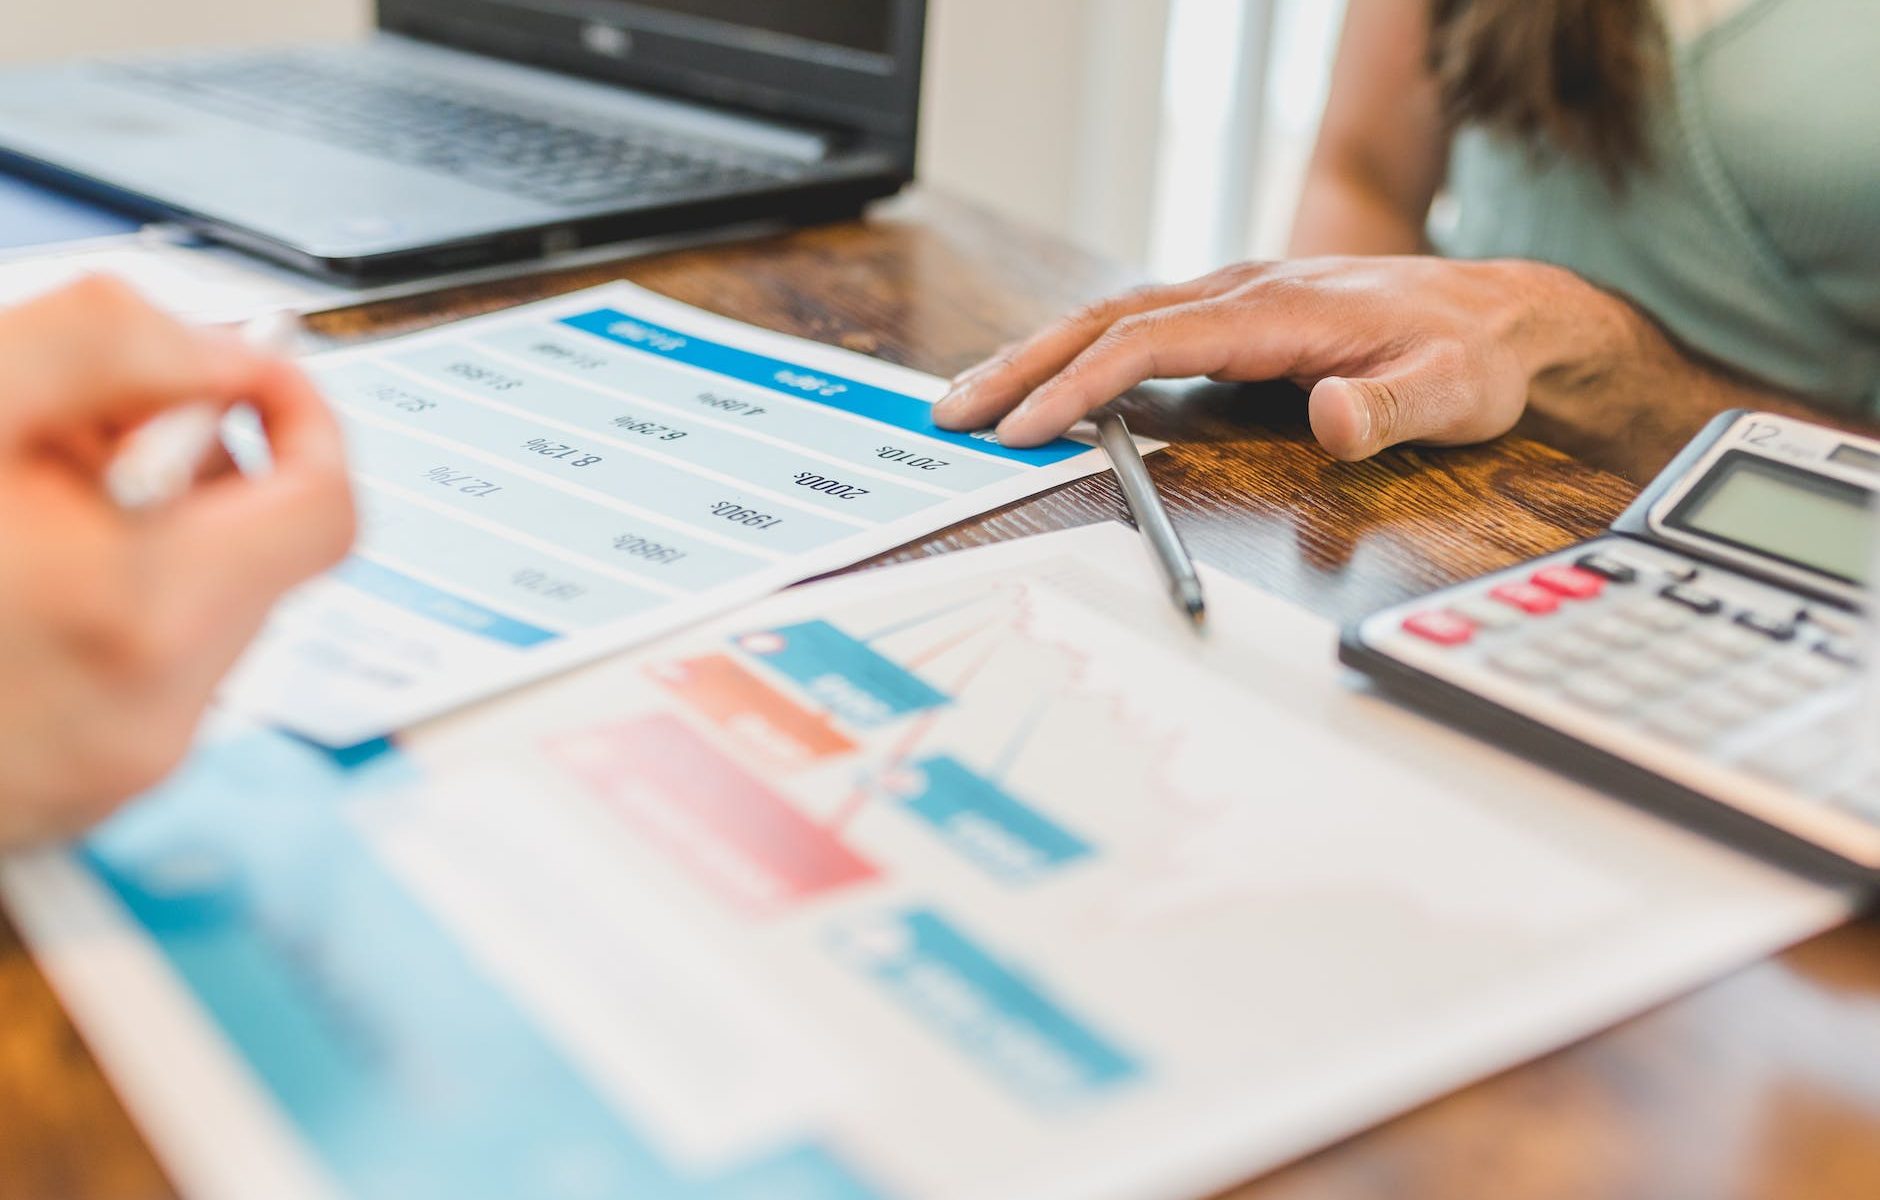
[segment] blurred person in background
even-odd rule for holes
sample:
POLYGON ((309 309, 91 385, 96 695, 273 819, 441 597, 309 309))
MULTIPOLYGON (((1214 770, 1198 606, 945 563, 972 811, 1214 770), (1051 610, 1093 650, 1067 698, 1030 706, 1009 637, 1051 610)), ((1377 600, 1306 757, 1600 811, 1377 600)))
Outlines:
POLYGON ((935 416, 954 429, 992 425, 1013 445, 1036 444, 1145 378, 1290 379, 1309 390, 1313 433, 1339 459, 1361 459, 1399 442, 1458 444, 1498 437, 1527 414, 1529 428, 1570 450, 1609 446, 1615 427, 1638 433, 1609 465, 1643 477, 1716 411, 1745 406, 1809 414, 1811 404, 1872 414, 1880 405, 1880 71, 1880 10, 1865 0, 1351 0, 1287 261, 1238 264, 1186 283, 1147 287, 1088 306, 960 376, 935 416), (1447 221, 1431 221, 1444 191, 1447 221))

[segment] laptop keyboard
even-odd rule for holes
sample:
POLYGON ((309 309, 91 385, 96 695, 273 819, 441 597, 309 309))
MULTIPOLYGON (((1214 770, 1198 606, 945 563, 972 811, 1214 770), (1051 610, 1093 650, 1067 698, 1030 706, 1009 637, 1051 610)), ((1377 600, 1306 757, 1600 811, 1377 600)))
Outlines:
POLYGON ((378 69, 369 63, 335 61, 304 53, 263 52, 118 66, 118 81, 165 94, 167 98, 250 124, 294 134, 552 204, 578 208, 612 202, 754 190, 798 174, 799 164, 643 126, 597 122, 588 116, 519 101, 501 93, 378 69))

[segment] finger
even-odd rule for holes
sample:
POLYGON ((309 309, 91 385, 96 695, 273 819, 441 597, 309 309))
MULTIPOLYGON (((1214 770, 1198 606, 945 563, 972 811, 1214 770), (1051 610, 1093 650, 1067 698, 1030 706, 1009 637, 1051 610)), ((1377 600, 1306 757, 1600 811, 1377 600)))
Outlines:
POLYGON ((219 675, 259 625, 279 594, 339 561, 351 544, 356 522, 339 426, 306 378, 290 364, 275 362, 265 369, 249 401, 260 414, 272 455, 272 468, 264 475, 227 474, 208 482, 149 516, 144 530, 165 628, 219 675))
POLYGON ((1118 321, 1137 314, 1186 303, 1221 290, 1227 283, 1213 275, 1182 283, 1142 287, 1080 308, 1027 340, 1007 349, 956 377, 952 389, 934 406, 935 423, 949 429, 980 429, 991 424, 1043 382, 1054 375, 1118 321))
POLYGON ((1357 461, 1369 457, 1391 443, 1382 440, 1393 422, 1398 402, 1389 382, 1378 379, 1353 379, 1329 376, 1312 386, 1308 404, 1309 421, 1315 437, 1333 457, 1343 461, 1357 461))
POLYGON ((1506 432, 1520 412, 1520 401, 1497 396, 1470 381, 1466 373, 1448 370, 1438 361, 1428 359, 1366 378, 1328 377, 1314 385, 1309 396, 1309 420, 1315 436, 1331 455, 1345 461, 1361 460, 1394 445, 1411 442, 1451 445, 1486 440, 1506 432))
POLYGON ((1285 354, 1273 355, 1287 343, 1269 327, 1254 334, 1244 307, 1213 301, 1201 301, 1125 318, 1110 328, 1054 376, 1032 391, 996 428, 1000 442, 1017 447, 1037 445, 1059 435, 1091 411, 1148 379, 1259 370, 1263 356, 1272 360, 1271 376, 1284 375, 1285 354))
POLYGON ((3 420, 12 431, 38 437, 61 436, 77 421, 134 424, 161 409, 188 402, 233 402, 252 389, 266 359, 226 334, 191 329, 151 306, 125 283, 94 275, 19 307, 0 326, 0 353, 9 362, 13 385, 3 420))

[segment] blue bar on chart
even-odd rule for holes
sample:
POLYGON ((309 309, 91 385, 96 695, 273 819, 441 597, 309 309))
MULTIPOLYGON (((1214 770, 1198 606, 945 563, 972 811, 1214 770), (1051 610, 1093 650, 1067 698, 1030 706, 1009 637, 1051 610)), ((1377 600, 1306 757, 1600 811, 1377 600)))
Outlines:
POLYGON ((890 772, 884 784, 898 802, 937 831, 957 851, 990 874, 1008 883, 1029 883, 1094 854, 1093 846, 950 755, 935 755, 890 772))
POLYGON ((837 717, 859 728, 874 728, 916 712, 950 704, 950 698, 913 673, 826 621, 817 620, 745 634, 732 639, 739 649, 788 678, 837 717))
POLYGON ((1048 1109, 1090 1101, 1135 1082, 1146 1074, 1144 1067, 1019 973, 988 954, 937 912, 915 908, 840 927, 835 934, 834 952, 880 985, 895 1002, 1027 1102, 1048 1109))

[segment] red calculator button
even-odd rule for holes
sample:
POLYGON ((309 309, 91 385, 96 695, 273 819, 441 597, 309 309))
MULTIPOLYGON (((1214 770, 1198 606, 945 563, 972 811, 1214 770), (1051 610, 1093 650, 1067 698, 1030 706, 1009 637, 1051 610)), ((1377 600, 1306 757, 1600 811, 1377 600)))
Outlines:
POLYGON ((1540 587, 1569 599, 1584 600, 1596 598, 1602 591, 1606 581, 1599 575, 1576 566, 1556 565, 1539 570, 1532 577, 1532 582, 1540 587))
POLYGON ((1522 582, 1512 582, 1500 585, 1491 590, 1489 594, 1493 599, 1514 607, 1532 615, 1544 615, 1554 612, 1558 607, 1560 600, 1555 593, 1532 583, 1522 582))
POLYGON ((1469 642, 1476 630, 1475 624, 1459 615, 1448 611, 1427 611, 1411 615, 1403 623, 1404 630, 1414 635, 1443 646, 1455 646, 1469 642))

